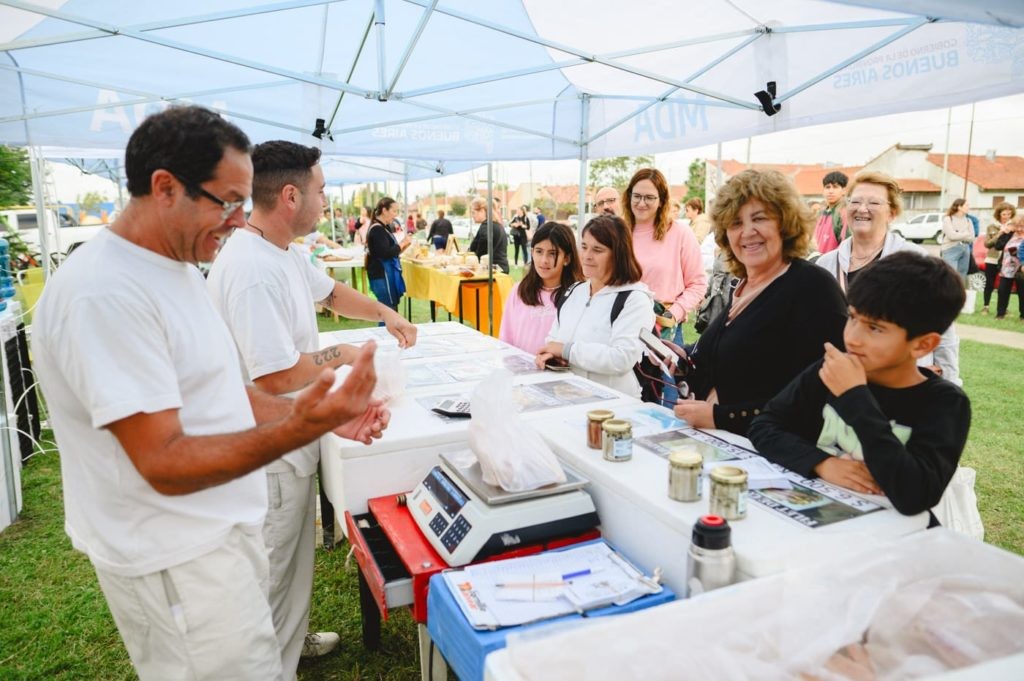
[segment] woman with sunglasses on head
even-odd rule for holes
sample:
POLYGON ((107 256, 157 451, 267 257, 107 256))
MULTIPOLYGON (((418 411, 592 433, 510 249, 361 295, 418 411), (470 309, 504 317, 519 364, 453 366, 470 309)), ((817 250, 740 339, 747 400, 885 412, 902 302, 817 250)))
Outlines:
POLYGON ((640 397, 640 386, 632 370, 640 359, 644 349, 638 335, 642 329, 650 329, 655 321, 649 289, 640 281, 641 269, 634 255, 630 238, 621 217, 601 215, 591 219, 584 227, 581 235, 580 258, 583 275, 588 279, 577 285, 569 292, 557 313, 546 342, 539 351, 534 362, 542 369, 548 362, 566 361, 570 369, 579 375, 630 395, 640 397))
POLYGON ((688 380, 695 399, 680 400, 674 408, 675 414, 697 428, 721 428, 744 436, 753 418, 760 414, 764 404, 814 361, 822 357, 826 341, 843 349, 843 331, 846 320, 846 302, 834 279, 804 259, 811 244, 813 217, 793 185, 778 171, 745 170, 729 180, 716 197, 711 214, 716 243, 732 274, 740 279, 729 306, 712 321, 690 352, 692 366, 688 380))
MULTIPOLYGON (((884 173, 873 171, 861 171, 849 182, 844 216, 849 234, 835 249, 821 256, 816 262, 836 279, 844 294, 860 270, 876 260, 896 252, 907 250, 927 254, 922 247, 903 239, 901 235, 889 231, 890 225, 902 213, 901 188, 895 179, 884 173)), ((954 326, 942 333, 939 345, 933 353, 922 358, 918 363, 937 374, 959 385, 959 340, 954 326)))
POLYGON ((367 233, 367 252, 365 264, 370 287, 379 302, 397 311, 400 299, 406 290, 399 258, 401 253, 411 244, 411 238, 408 234, 400 235, 394 233, 392 225, 399 212, 399 206, 395 200, 389 197, 384 197, 379 201, 374 210, 371 224, 367 233))
POLYGON ((504 305, 500 335, 501 340, 532 354, 536 354, 544 344, 556 316, 556 302, 576 283, 584 279, 576 247, 575 235, 569 227, 558 222, 548 221, 535 232, 531 247, 533 256, 521 281, 514 285, 504 305))

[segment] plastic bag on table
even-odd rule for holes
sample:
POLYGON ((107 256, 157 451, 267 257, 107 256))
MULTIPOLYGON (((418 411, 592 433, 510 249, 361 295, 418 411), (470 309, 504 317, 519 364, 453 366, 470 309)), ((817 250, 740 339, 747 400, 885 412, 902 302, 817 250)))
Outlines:
POLYGON ((975 491, 976 471, 972 468, 959 466, 938 504, 931 510, 942 526, 980 541, 984 540, 984 527, 978 508, 978 503, 975 491))
POLYGON ((641 678, 647 681, 726 681, 754 679, 761 681, 885 681, 914 678, 1019 653, 1024 649, 1024 587, 1020 579, 1023 562, 1021 558, 938 527, 877 547, 847 553, 788 572, 741 583, 693 598, 634 613, 590 622, 590 626, 532 640, 508 640, 510 664, 524 681, 558 678, 562 681, 617 681, 624 678, 641 678))
POLYGON ((525 424, 518 414, 512 395, 512 373, 500 368, 482 380, 472 393, 471 400, 472 419, 469 425, 469 442, 480 463, 484 482, 509 491, 525 491, 566 481, 566 475, 556 457, 537 432, 525 424))

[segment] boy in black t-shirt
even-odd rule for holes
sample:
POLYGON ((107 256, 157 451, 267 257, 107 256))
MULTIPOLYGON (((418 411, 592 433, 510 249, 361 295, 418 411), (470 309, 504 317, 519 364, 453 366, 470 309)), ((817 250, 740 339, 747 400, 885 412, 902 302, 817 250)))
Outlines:
POLYGON ((887 495, 897 511, 910 516, 936 506, 956 469, 966 441, 970 423, 970 403, 962 389, 915 364, 917 359, 933 350, 964 304, 965 293, 958 275, 940 259, 911 252, 897 252, 864 268, 848 291, 849 317, 844 331, 845 353, 826 343, 824 359, 810 366, 769 402, 749 430, 749 438, 764 457, 807 477, 817 477, 857 492, 887 495))

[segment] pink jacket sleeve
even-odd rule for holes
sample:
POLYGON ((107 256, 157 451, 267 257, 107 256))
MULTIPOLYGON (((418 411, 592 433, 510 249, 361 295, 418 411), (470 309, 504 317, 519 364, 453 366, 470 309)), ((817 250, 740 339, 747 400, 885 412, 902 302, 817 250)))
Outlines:
POLYGON ((680 251, 680 261, 684 285, 684 289, 670 309, 674 317, 678 320, 684 319, 688 313, 696 309, 702 302, 706 292, 707 278, 704 269, 700 246, 693 232, 688 229, 681 229, 682 236, 680 251))

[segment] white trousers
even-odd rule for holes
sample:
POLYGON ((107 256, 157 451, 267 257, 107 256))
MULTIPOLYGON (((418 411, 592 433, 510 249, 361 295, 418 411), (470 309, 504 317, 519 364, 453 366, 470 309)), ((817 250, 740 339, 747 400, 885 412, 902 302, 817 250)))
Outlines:
POLYGON ((126 577, 97 569, 96 573, 114 620, 141 681, 272 680, 281 678, 281 656, 267 599, 268 567, 266 553, 258 528, 235 527, 221 547, 198 558, 162 571, 138 577, 126 577))
POLYGON ((315 505, 316 497, 315 476, 299 477, 289 467, 290 471, 267 470, 269 506, 263 529, 263 538, 269 558, 269 599, 274 627, 281 650, 283 678, 287 681, 295 679, 309 619, 313 580, 315 543, 315 505))

